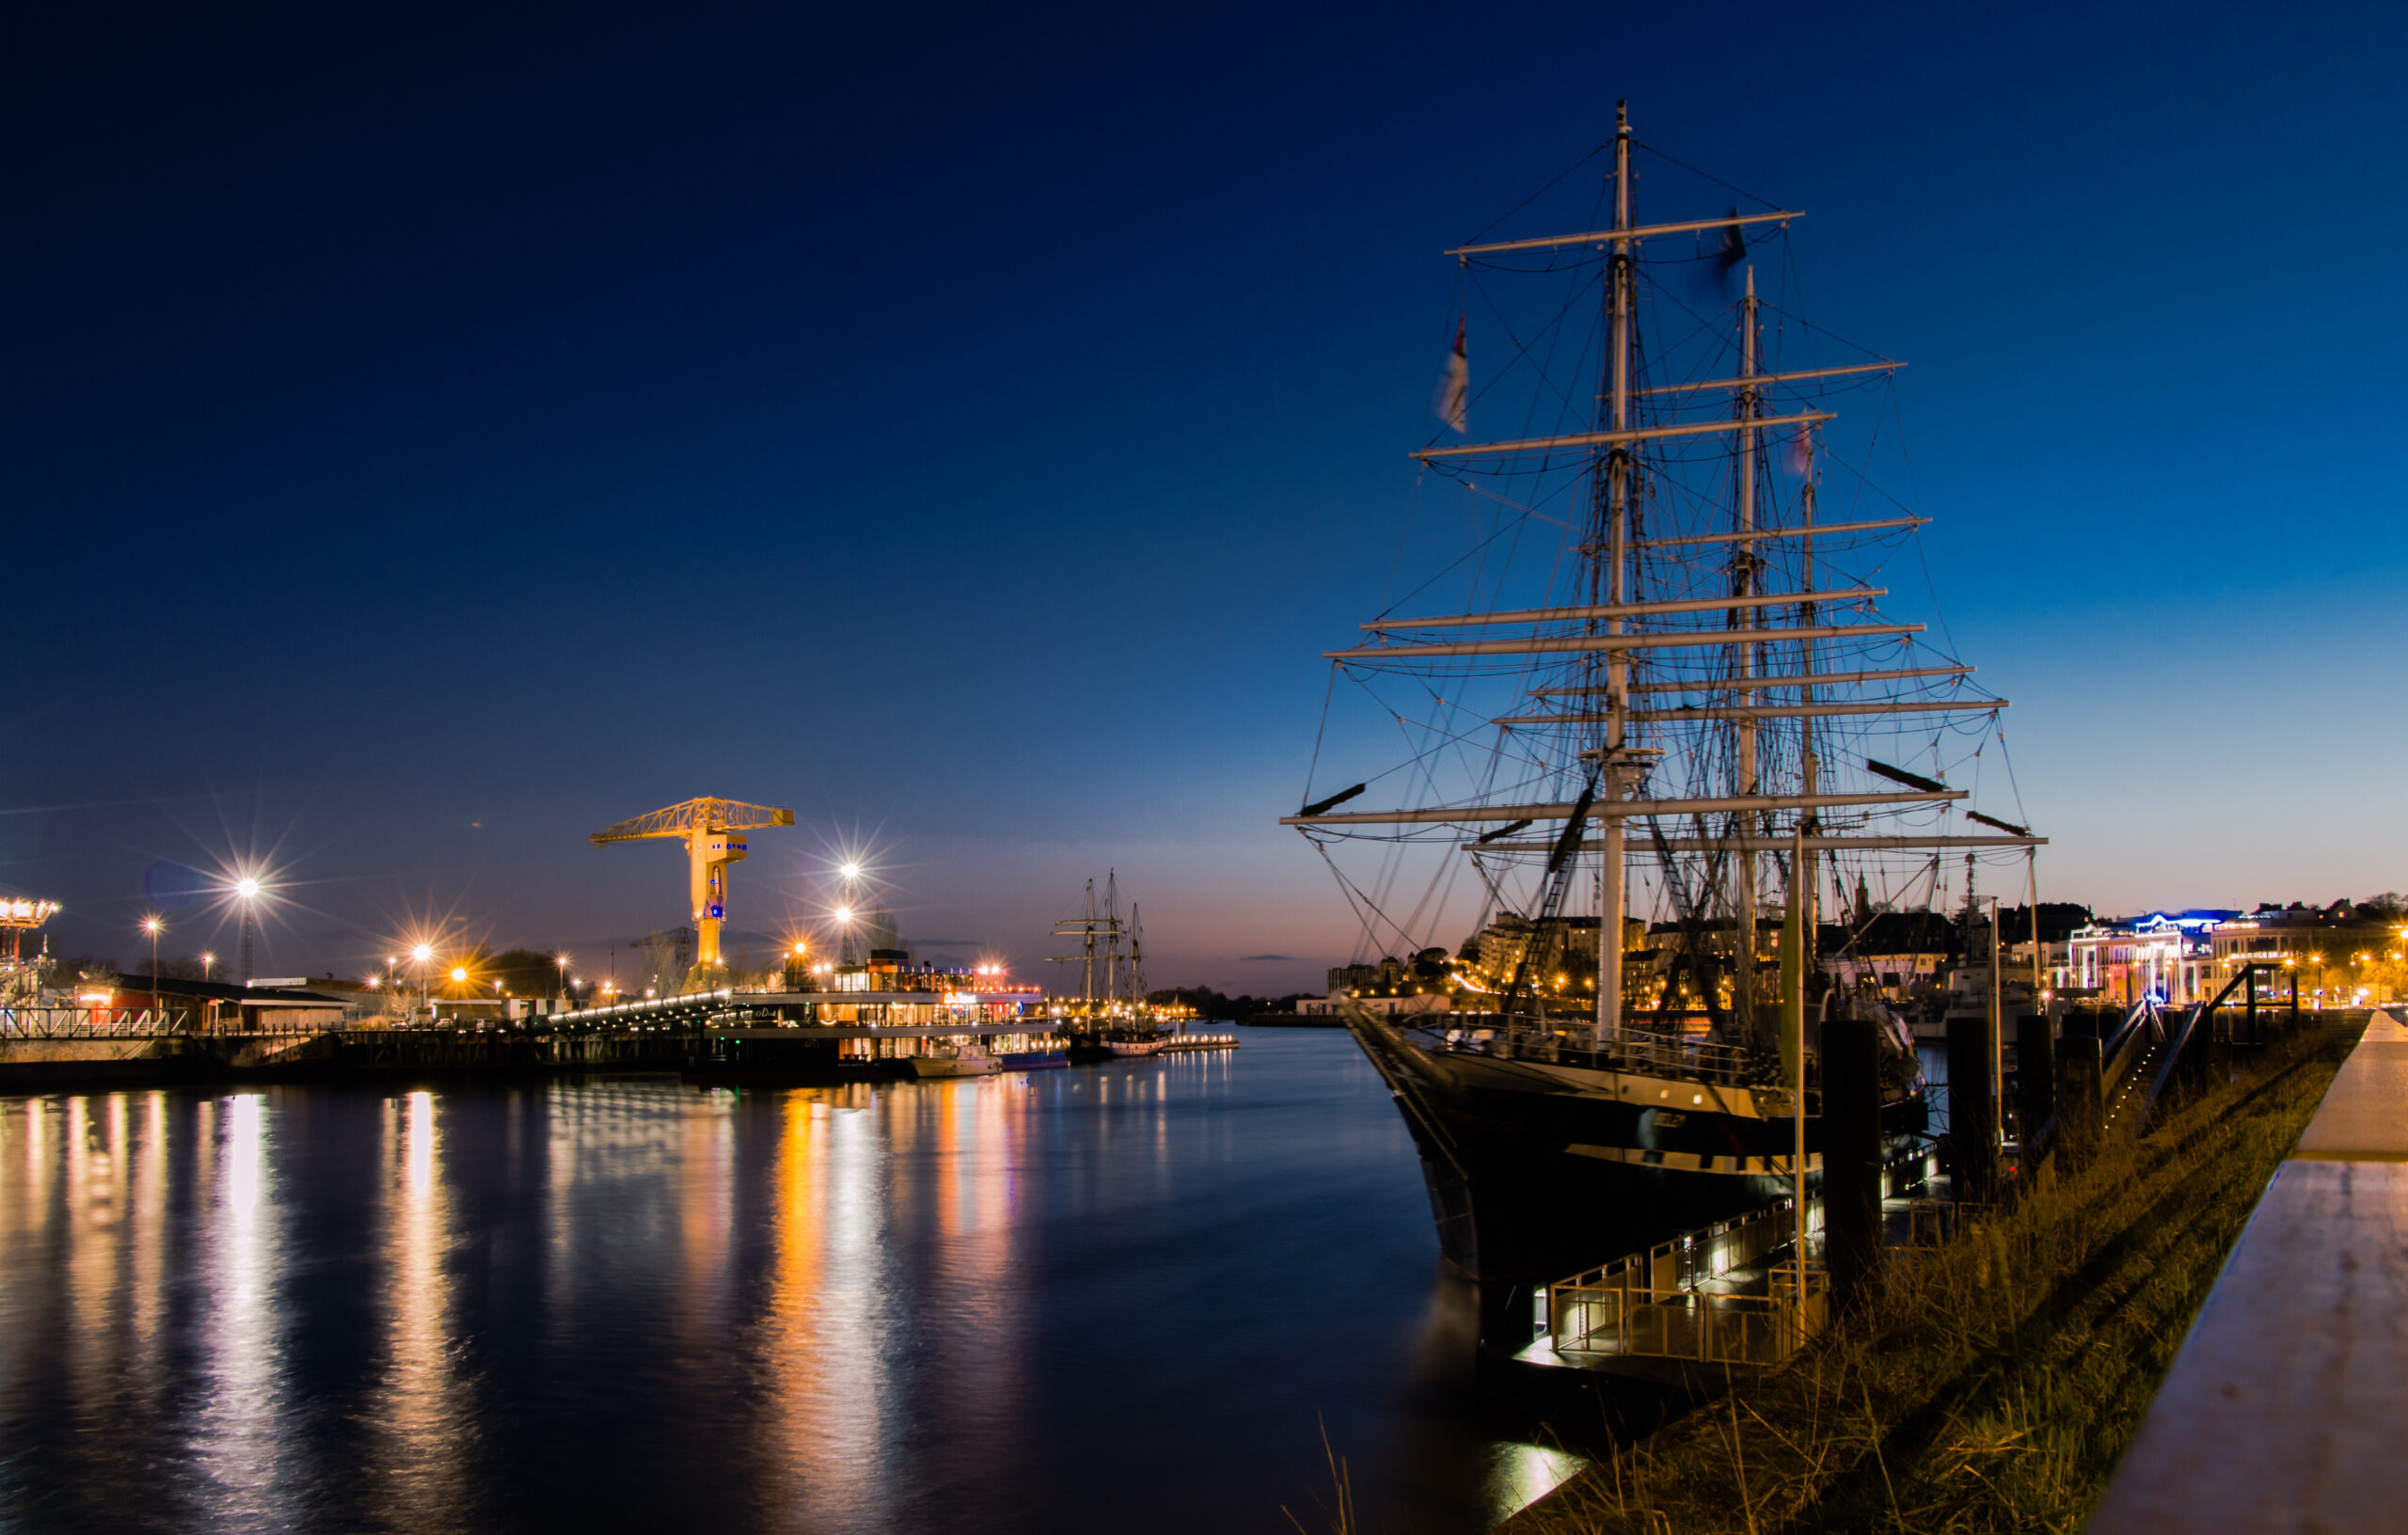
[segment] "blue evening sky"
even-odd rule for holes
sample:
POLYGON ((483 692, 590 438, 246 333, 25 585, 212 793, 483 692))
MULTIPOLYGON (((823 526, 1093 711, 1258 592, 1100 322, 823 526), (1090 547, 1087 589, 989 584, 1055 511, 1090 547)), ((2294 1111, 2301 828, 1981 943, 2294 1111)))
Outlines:
MULTIPOLYGON (((1621 96, 1646 142, 1808 214, 1794 248, 1816 321, 1911 364, 1899 391, 1933 578, 1956 647, 2003 695, 2024 809, 2048 836, 2042 894, 2115 910, 2331 897, 2405 887, 2399 483, 2403 21, 2396 7, 2029 6, 515 9, 370 6, 21 11, 0 57, 8 198, 0 442, 9 671, 0 707, 0 888, 67 901, 55 942, 135 961, 147 869, 269 857, 282 893, 260 971, 357 970, 429 914, 487 942, 599 947, 685 917, 682 861, 666 847, 590 847, 595 827, 700 793, 792 805, 802 826, 760 835, 734 880, 737 926, 765 934, 824 910, 834 850, 861 846, 906 931, 941 957, 1006 957, 1034 973, 1051 920, 1110 867, 1144 906, 1156 984, 1303 988, 1358 942, 1320 862, 1275 820, 1299 801, 1332 645, 1385 601, 1446 333, 1454 271, 1441 255, 1606 137, 1621 96)), ((172 952, 230 941, 206 900, 178 910, 172 952)))

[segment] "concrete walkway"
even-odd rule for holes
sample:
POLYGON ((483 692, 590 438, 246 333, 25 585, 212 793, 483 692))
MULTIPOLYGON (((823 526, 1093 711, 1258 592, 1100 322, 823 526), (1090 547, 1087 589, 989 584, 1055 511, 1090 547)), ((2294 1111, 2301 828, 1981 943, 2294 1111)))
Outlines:
POLYGON ((2226 1264, 2087 1529, 2090 1535, 2162 1535, 2178 1531, 2408 1531, 2408 1032, 2399 1008, 2376 1012, 2289 1160, 2277 1172, 2226 1264))

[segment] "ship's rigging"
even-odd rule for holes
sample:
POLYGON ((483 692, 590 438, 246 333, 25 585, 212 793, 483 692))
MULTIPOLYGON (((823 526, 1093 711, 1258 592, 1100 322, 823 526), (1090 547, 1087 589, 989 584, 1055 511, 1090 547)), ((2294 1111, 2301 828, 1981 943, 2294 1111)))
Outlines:
POLYGON ((1405 760, 1371 772, 1376 737, 1325 725, 1320 764, 1356 769, 1307 786, 1291 824, 1322 847, 1375 942, 1426 943, 1461 914, 1452 876, 1468 862, 1485 896, 1474 926, 1509 905, 1536 924, 1498 1010, 1560 1037, 1566 997, 1540 999, 1528 975, 1585 897, 1598 931, 1592 1000, 1580 1001, 1588 1050, 1610 1049, 1630 1031, 1666 1028, 1689 987, 1718 1034, 1769 1059, 1782 1040, 1775 984, 1754 937, 1767 917, 1811 951, 1821 878, 1901 892, 1934 869, 1940 849, 2022 860, 2039 844, 2023 815, 1975 811, 1985 752, 2004 748, 1997 699, 1915 617, 1885 609, 1927 518, 1880 486, 1873 466, 1895 442, 1894 360, 1843 345, 1758 292, 1760 256, 1786 257, 1795 211, 1777 208, 1645 225, 1634 221, 1635 157, 1645 153, 1623 118, 1610 146, 1609 214, 1575 233, 1468 243, 1453 248, 1473 341, 1468 398, 1415 457, 1428 484, 1462 485, 1475 536, 1326 659, 1386 730, 1404 733, 1405 760), (1673 927, 1672 958, 1641 973, 1625 962, 1624 920, 1650 910, 1673 927), (1394 918, 1418 855, 1431 865, 1413 913, 1394 918), (1497 336, 1506 364, 1481 378, 1482 333, 1497 336), (1695 276, 1739 289, 1693 304, 1695 276), (1368 872, 1342 862, 1349 845, 1376 844, 1368 872), (1464 593, 1451 613, 1431 594, 1451 584, 1464 593), (1512 429, 1462 441, 1500 419, 1512 429))

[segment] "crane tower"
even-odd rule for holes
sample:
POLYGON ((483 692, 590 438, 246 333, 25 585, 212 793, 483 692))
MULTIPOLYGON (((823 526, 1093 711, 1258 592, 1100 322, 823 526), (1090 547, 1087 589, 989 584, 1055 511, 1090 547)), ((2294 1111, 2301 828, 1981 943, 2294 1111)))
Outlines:
POLYGON ((716 798, 698 798, 610 826, 591 835, 595 846, 626 841, 677 838, 684 843, 689 858, 692 913, 697 929, 696 967, 716 969, 722 965, 719 933, 725 917, 726 866, 747 857, 747 845, 740 833, 750 830, 793 826, 795 817, 791 809, 753 804, 716 798))

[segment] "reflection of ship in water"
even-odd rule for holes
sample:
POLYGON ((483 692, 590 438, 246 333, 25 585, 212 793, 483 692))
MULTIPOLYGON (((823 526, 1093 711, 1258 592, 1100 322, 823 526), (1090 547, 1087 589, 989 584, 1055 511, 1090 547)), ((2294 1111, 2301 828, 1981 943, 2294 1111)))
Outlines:
POLYGON ((1118 908, 1116 870, 1108 874, 1101 908, 1093 879, 1087 881, 1082 913, 1058 920, 1052 935, 1079 940, 1080 953, 1052 957, 1053 963, 1080 965, 1080 991, 1058 1001, 1054 1007, 1073 1061, 1097 1061, 1158 1055, 1174 1038, 1176 1023, 1148 997, 1144 979, 1142 926, 1134 901, 1124 921, 1118 908))
MULTIPOLYGON (((1877 606, 1925 518, 1885 500, 1870 467, 1893 401, 1845 419, 1831 407, 1846 390, 1884 391, 1899 363, 1844 346, 1758 292, 1754 247, 1780 243, 1795 214, 1776 208, 1642 227, 1632 219, 1634 136, 1620 122, 1602 181, 1581 192, 1579 233, 1469 244, 1453 250, 1459 310, 1496 315, 1497 365, 1474 394, 1460 318, 1431 442, 1418 450, 1424 498, 1445 481, 1460 486, 1469 539, 1417 546, 1430 575, 1339 648, 1317 767, 1364 755, 1360 768, 1305 790, 1293 825, 1327 861, 1370 944, 1418 954, 1447 935, 1457 890, 1512 928, 1511 954, 1465 986, 1456 1010, 1387 1011, 1332 997, 1403 1114, 1420 1154, 1445 1254, 1481 1280, 1548 1281, 1808 1189, 1824 1163, 1821 1027, 1828 1018, 1877 1024, 1877 1126, 1885 1157, 1910 1149, 1925 1126, 1925 1086, 1906 1030, 1877 997, 1837 993, 1814 960, 1819 889, 1856 878, 1893 894, 1952 848, 2023 863, 2039 840, 2017 820, 1973 812, 1951 773, 2009 790, 1980 754, 2004 755, 1997 700, 1971 685, 1972 668, 1877 606), (1465 442, 1466 404, 1522 424, 1495 441, 1465 442), (1846 512, 1817 505, 1825 473, 1845 476, 1846 512), (1721 285, 1703 315, 1691 304, 1699 285, 1721 285), (1609 228, 1589 218, 1590 196, 1611 209, 1609 228), (1647 953, 1650 905, 1664 942, 1647 953)), ((1988 971, 1964 985, 1996 995, 1988 971)))

